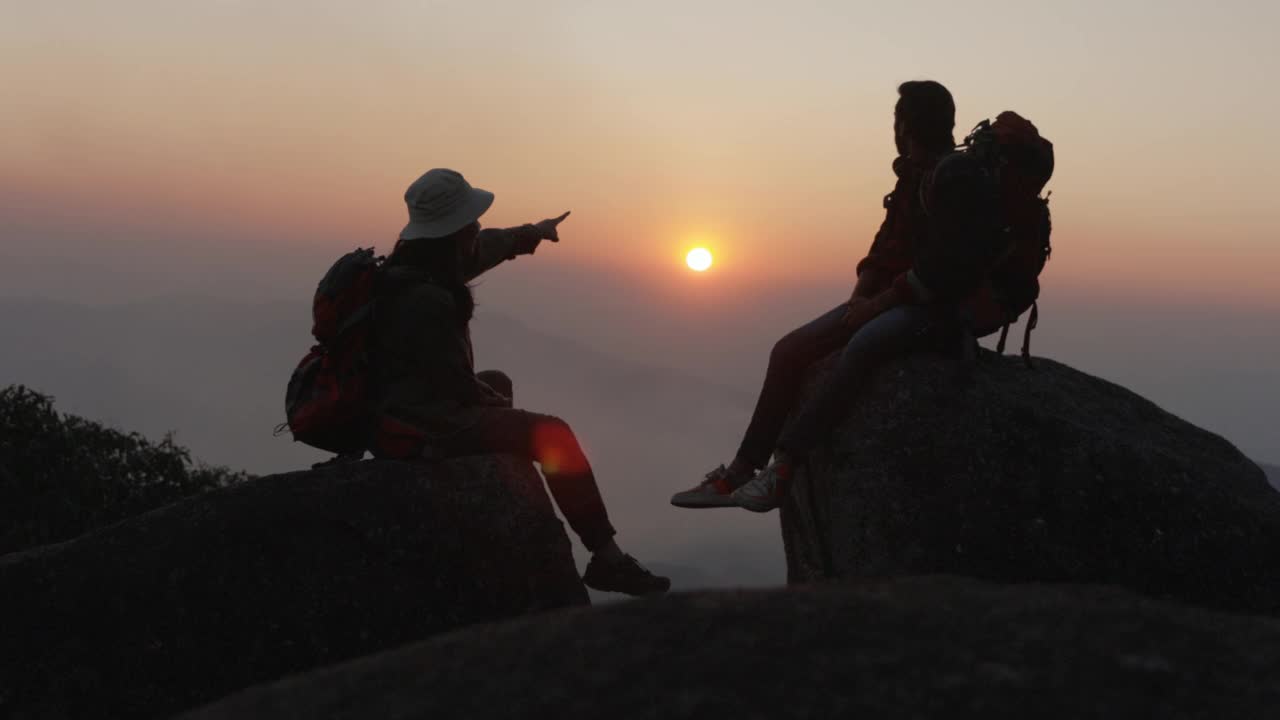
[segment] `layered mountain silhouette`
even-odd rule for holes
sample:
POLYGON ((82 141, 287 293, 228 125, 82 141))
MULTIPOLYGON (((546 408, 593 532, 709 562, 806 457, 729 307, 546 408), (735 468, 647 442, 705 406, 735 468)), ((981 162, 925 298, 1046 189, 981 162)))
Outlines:
MULTIPOLYGON (((161 300, 99 307, 39 300, 0 299, 0 326, 7 328, 7 352, 0 354, 0 382, 21 382, 57 397, 58 408, 157 437, 170 430, 201 459, 261 473, 288 471, 326 458, 323 454, 269 433, 283 417, 282 389, 290 370, 310 343, 308 310, 302 303, 256 303, 192 297, 172 297, 161 300)), ((581 343, 541 332, 485 306, 483 297, 474 332, 480 366, 501 368, 513 375, 522 406, 563 415, 576 428, 598 470, 605 497, 614 509, 616 523, 635 548, 672 573, 677 588, 775 584, 785 580, 785 565, 772 520, 739 513, 672 513, 665 502, 671 492, 690 486, 734 449, 753 402, 752 392, 599 352, 581 343)), ((1271 465, 1267 475, 1280 487, 1280 470, 1271 465)), ((501 295, 499 284, 484 288, 483 296, 501 295)), ((1100 337, 1111 337, 1111 329, 1100 327, 1100 337)))
MULTIPOLYGON (((530 464, 496 456, 440 464, 358 463, 258 478, 171 504, 70 540, 0 556, 0 594, 16 599, 0 634, 0 714, 34 717, 164 715, 300 671, 303 675, 211 705, 199 717, 432 715, 446 708, 538 714, 695 717, 719 710, 784 717, 857 710, 919 714, 981 708, 987 717, 1078 716, 1094 706, 1180 712, 1196 708, 1254 716, 1277 701, 1266 678, 1277 651, 1273 619, 1214 613, 1205 607, 1266 614, 1280 610, 1274 559, 1280 534, 1280 496, 1231 444, 1168 413, 1132 392, 1048 360, 1029 371, 1016 359, 987 357, 970 367, 921 355, 888 365, 821 453, 778 519, 735 513, 680 513, 664 507, 670 489, 695 482, 707 439, 676 431, 703 427, 716 442, 730 443, 750 397, 673 373, 620 363, 499 319, 480 351, 515 376, 520 403, 555 410, 581 427, 623 531, 668 551, 655 565, 689 587, 780 582, 783 546, 792 587, 752 593, 702 591, 670 598, 563 611, 586 600, 564 532, 530 464), (780 682, 752 684, 725 701, 723 675, 698 672, 723 664, 780 682), (677 429, 661 423, 674 408, 688 421, 677 429), (1007 585, 916 575, 973 575, 1007 585), (539 377, 526 385, 519 367, 539 377)), ((165 325, 168 311, 92 318, 72 334, 30 324, 20 336, 26 351, 60 353, 61 365, 26 365, 34 384, 81 361, 80 388, 107 401, 152 399, 162 413, 234 412, 233 392, 280 392, 267 366, 295 354, 293 323, 245 305, 243 319, 258 347, 238 345, 229 318, 188 308, 183 324, 165 325)))
MULTIPOLYGON (((270 433, 283 418, 283 389, 289 373, 310 344, 308 308, 301 304, 243 303, 191 298, 96 308, 42 301, 0 301, 0 322, 12 340, 11 352, 0 353, 0 380, 18 381, 55 397, 58 408, 158 438, 170 429, 198 458, 258 473, 284 472, 327 459, 327 455, 270 433)), ((749 393, 669 370, 654 368, 597 352, 581 344, 539 332, 482 306, 474 330, 479 365, 503 369, 513 377, 520 406, 561 415, 574 426, 597 470, 602 490, 627 547, 671 572, 677 588, 776 584, 785 580, 784 562, 776 538, 776 520, 740 513, 706 515, 672 512, 667 502, 671 492, 691 486, 736 447, 738 427, 744 425, 754 399, 749 393)))

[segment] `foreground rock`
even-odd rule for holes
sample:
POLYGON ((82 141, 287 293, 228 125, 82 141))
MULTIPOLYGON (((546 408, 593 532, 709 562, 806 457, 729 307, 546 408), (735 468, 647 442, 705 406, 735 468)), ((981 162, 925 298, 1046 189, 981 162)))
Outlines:
POLYGON ((1045 359, 1030 371, 1017 359, 985 354, 964 379, 954 362, 922 355, 898 361, 883 369, 831 441, 813 460, 813 471, 798 484, 781 514, 789 577, 792 583, 843 577, 952 573, 1006 581, 1049 580, 1123 585, 1151 595, 1172 597, 1220 608, 1270 612, 1280 609, 1280 494, 1270 486, 1261 470, 1221 437, 1192 426, 1126 389, 1045 359))
POLYGON ((1279 707, 1280 622, 1265 618, 1223 614, 1151 600, 1113 589, 1060 586, 992 586, 969 580, 933 577, 854 586, 829 585, 769 591, 690 594, 552 614, 452 633, 423 643, 251 690, 188 715, 191 720, 298 718, 667 718, 983 717, 1000 718, 1265 717, 1279 707))
POLYGON ((573 562, 568 539, 531 464, 508 458, 483 456, 430 465, 372 461, 336 468, 272 476, 168 506, 69 542, 0 557, 0 597, 4 598, 0 637, 0 717, 113 717, 165 715, 283 675, 395 646, 464 625, 588 602, 573 562))

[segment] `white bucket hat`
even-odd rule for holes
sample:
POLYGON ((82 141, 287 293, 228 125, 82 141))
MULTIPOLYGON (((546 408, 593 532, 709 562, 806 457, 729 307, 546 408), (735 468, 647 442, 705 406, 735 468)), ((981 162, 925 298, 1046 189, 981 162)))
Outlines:
POLYGON ((426 172, 410 185, 404 196, 410 220, 399 234, 401 240, 445 237, 461 229, 476 220, 487 211, 494 199, 493 193, 473 187, 458 172, 448 169, 436 168, 426 172))

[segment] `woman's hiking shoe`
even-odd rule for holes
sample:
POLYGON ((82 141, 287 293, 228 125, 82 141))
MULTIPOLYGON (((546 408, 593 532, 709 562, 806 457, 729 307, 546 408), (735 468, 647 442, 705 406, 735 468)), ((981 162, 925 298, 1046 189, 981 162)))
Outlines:
POLYGON ((794 470, 790 464, 775 461, 758 473, 755 477, 732 493, 731 498, 736 505, 754 512, 767 512, 780 507, 788 491, 794 470))
POLYGON ((706 475, 704 481, 692 489, 676 493, 671 498, 671 505, 683 508, 696 508, 734 507, 736 503, 730 498, 734 490, 746 483, 750 478, 749 474, 734 474, 725 465, 721 465, 706 475))
POLYGON ((655 575, 645 568, 630 555, 623 555, 620 559, 608 560, 595 556, 590 560, 582 578, 584 584, 595 590, 609 592, 618 592, 636 596, 665 593, 671 586, 669 578, 655 575))

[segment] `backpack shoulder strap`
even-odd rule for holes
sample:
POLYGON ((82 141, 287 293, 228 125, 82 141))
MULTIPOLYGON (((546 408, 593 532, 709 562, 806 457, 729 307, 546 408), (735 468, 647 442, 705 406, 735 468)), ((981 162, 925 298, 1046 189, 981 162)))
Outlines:
POLYGON ((1024 340, 1021 353, 1024 362, 1028 368, 1035 368, 1030 353, 1030 340, 1031 334, 1038 324, 1038 303, 1033 301, 1024 332, 1024 340))

